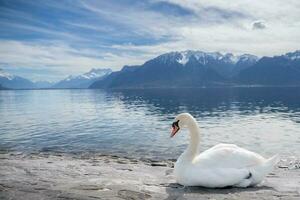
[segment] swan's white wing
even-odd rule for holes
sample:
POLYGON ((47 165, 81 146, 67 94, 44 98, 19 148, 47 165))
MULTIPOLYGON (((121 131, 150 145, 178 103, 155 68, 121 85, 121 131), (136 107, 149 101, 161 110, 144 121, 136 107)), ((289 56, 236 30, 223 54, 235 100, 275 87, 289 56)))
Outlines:
POLYGON ((185 185, 199 185, 207 187, 221 187, 237 185, 243 187, 249 186, 251 182, 250 178, 252 175, 250 170, 252 167, 263 163, 264 159, 263 157, 255 153, 239 147, 235 145, 231 144, 219 144, 203 152, 196 157, 190 165, 186 166, 188 168, 184 172, 183 176, 184 178, 181 182, 185 185))
POLYGON ((216 188, 220 187, 233 186, 245 181, 249 180, 249 170, 245 169, 225 168, 217 168, 213 169, 203 168, 200 171, 199 169, 192 166, 190 166, 185 172, 185 177, 184 182, 180 183, 187 186, 202 186, 216 188))
POLYGON ((236 149, 241 147, 236 146, 238 145, 232 144, 220 143, 214 146, 207 150, 212 150, 222 148, 231 148, 236 149))
POLYGON ((231 144, 219 144, 205 151, 200 154, 193 160, 193 164, 202 168, 229 168, 238 169, 250 167, 252 166, 262 164, 265 159, 261 156, 255 153, 231 144))

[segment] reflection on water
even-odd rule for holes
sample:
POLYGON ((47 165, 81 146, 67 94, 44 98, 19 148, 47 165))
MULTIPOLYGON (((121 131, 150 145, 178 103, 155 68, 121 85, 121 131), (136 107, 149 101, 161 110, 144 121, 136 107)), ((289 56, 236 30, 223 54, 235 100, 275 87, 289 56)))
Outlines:
POLYGON ((220 142, 235 143, 241 146, 261 153, 267 156, 277 153, 288 155, 299 155, 300 133, 300 88, 214 88, 216 89, 171 89, 106 91, 98 90, 34 90, 0 91, 0 149, 24 151, 98 152, 131 156, 158 158, 176 158, 185 147, 188 141, 188 135, 186 131, 182 131, 173 139, 169 138, 170 125, 174 117, 181 112, 188 112, 195 116, 201 128, 201 150, 205 149, 220 142))

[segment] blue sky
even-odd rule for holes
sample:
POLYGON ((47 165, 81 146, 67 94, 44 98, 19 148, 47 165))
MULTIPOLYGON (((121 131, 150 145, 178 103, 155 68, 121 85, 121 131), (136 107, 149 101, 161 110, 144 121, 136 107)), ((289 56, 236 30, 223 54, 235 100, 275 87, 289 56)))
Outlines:
POLYGON ((12 73, 34 80, 46 80, 55 81, 63 78, 70 74, 78 74, 88 71, 92 68, 111 68, 118 71, 123 65, 140 64, 153 57, 166 52, 190 49, 206 51, 232 52, 236 54, 247 53, 263 56, 277 55, 299 49, 300 39, 300 4, 298 0, 271 0, 259 1, 251 0, 235 1, 217 0, 149 0, 145 1, 137 0, 103 0, 55 0, 51 1, 39 0, 0 0, 0 67, 12 73))

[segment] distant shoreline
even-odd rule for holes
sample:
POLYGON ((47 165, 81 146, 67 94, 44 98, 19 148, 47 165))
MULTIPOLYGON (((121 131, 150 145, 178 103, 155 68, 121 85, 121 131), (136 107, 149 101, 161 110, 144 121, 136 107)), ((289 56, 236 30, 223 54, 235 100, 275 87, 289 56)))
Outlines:
POLYGON ((14 89, 9 88, 1 89, 0 88, 0 92, 2 90, 48 90, 103 90, 107 91, 112 90, 142 90, 161 89, 216 89, 220 88, 220 89, 224 88, 228 89, 233 88, 300 88, 300 85, 288 85, 284 86, 274 85, 237 85, 235 86, 213 86, 193 87, 134 87, 114 88, 34 88, 14 89))

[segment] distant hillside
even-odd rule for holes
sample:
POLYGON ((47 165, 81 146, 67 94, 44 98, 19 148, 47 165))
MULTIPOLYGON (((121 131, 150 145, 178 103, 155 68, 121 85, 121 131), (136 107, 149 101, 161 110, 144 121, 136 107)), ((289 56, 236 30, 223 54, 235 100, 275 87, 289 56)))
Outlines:
POLYGON ((232 54, 222 54, 218 52, 209 53, 198 51, 185 51, 181 52, 173 52, 164 54, 157 57, 146 62, 140 66, 125 66, 121 71, 113 73, 101 81, 98 81, 91 85, 91 88, 127 88, 150 87, 193 87, 216 86, 231 84, 229 78, 235 75, 241 70, 252 65, 259 59, 255 56, 247 54, 239 56, 235 56, 232 54))
POLYGON ((111 69, 91 69, 90 71, 84 74, 77 76, 69 76, 66 78, 53 85, 52 88, 88 88, 92 83, 105 77, 109 75, 112 71, 111 69))
POLYGON ((260 59, 256 56, 247 54, 236 56, 230 53, 224 54, 217 52, 209 53, 198 51, 185 51, 181 52, 173 52, 164 54, 150 60, 139 66, 124 66, 122 70, 111 74, 103 79, 93 83, 89 88, 152 88, 175 87, 198 87, 221 86, 254 85, 300 85, 300 60, 299 51, 285 54, 286 55, 271 57, 264 57, 260 59))
POLYGON ((19 76, 12 75, 0 69, 0 83, 2 86, 3 87, 13 89, 28 89, 33 88, 35 87, 34 83, 27 79, 23 78, 19 76))
POLYGON ((0 90, 4 90, 8 88, 3 87, 0 83, 0 90))
POLYGON ((295 52, 286 54, 281 56, 269 57, 265 57, 261 58, 258 62, 251 67, 241 71, 234 79, 234 80, 240 84, 249 85, 275 85, 279 86, 284 85, 300 85, 300 50, 295 52))
POLYGON ((0 85, 2 85, 2 87, 9 89, 32 89, 49 88, 52 84, 54 84, 47 81, 41 81, 33 82, 25 78, 18 76, 7 73, 9 72, 4 72, 6 71, 0 69, 0 85))

